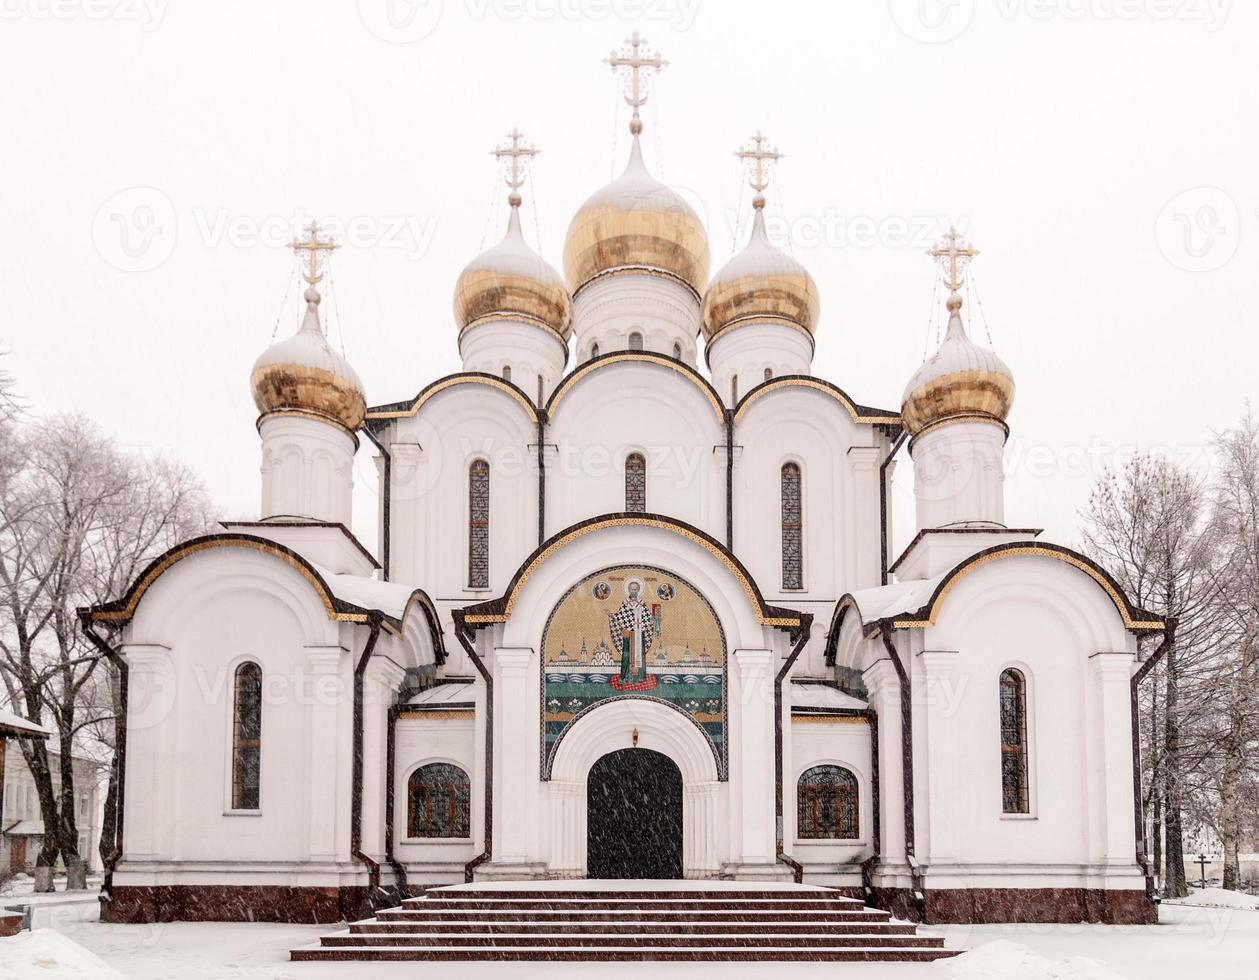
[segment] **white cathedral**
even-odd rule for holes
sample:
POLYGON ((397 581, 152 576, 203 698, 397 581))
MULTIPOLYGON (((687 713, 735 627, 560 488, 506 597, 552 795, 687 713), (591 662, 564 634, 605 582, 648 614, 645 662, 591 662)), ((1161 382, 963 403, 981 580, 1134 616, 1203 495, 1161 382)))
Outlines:
POLYGON ((153 562, 120 598, 83 612, 85 632, 124 670, 127 711, 116 849, 107 862, 104 917, 122 922, 228 918, 336 922, 440 883, 557 879, 694 879, 819 883, 916 921, 1154 921, 1139 809, 1134 687, 1166 624, 1138 608, 1091 559, 1004 523, 1003 454, 1015 384, 1006 363, 967 336, 960 295, 973 249, 952 233, 935 251, 948 295, 944 342, 909 378, 898 410, 868 407, 810 369, 822 328, 814 279, 767 237, 763 213, 773 151, 759 135, 745 149, 756 209, 749 243, 710 279, 706 229, 682 197, 648 173, 638 144, 648 71, 663 64, 635 38, 609 62, 624 75, 633 137, 625 172, 588 198, 569 225, 561 275, 527 245, 520 224, 522 174, 534 151, 516 132, 501 148, 512 206, 503 241, 469 263, 453 289, 462 372, 422 383, 417 394, 369 408, 359 376, 324 336, 318 287, 333 243, 314 226, 300 242, 306 308, 297 333, 264 351, 251 370, 261 449, 261 517, 179 545, 153 562), (350 529, 353 462, 359 449, 373 453, 380 475, 378 540, 365 545, 350 529), (901 447, 913 461, 917 529, 906 551, 890 554, 889 483, 901 447))

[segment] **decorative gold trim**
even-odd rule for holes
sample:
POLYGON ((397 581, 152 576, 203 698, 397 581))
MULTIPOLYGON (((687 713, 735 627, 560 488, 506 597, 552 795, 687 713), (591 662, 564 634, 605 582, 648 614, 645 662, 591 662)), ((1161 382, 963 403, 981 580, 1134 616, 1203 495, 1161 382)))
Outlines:
POLYGON ((994 416, 982 413, 965 413, 937 419, 929 423, 913 435, 909 443, 909 450, 912 456, 913 448, 919 438, 935 429, 952 424, 966 423, 989 424, 994 425, 1002 429, 1007 440, 1010 432, 1009 426, 1002 420, 994 416))
POLYGON ((339 429, 353 440, 356 450, 360 444, 355 430, 350 429, 340 420, 330 415, 314 411, 299 409, 282 409, 261 413, 255 421, 255 429, 260 432, 262 424, 268 419, 275 417, 293 417, 309 419, 327 424, 339 429))
POLYGON ((553 541, 548 547, 536 555, 520 574, 508 596, 504 612, 500 614, 467 614, 464 622, 478 624, 507 622, 512 613, 517 596, 535 570, 560 549, 591 532, 608 528, 637 526, 658 528, 672 532, 702 547, 716 557, 740 582, 754 610, 757 621, 760 625, 785 627, 800 626, 800 617, 779 617, 765 616, 760 608, 762 604, 751 581, 725 553, 698 534, 685 528, 650 517, 636 517, 624 516, 598 522, 578 528, 553 541))
POLYGON ((869 719, 864 716, 859 716, 812 714, 796 714, 792 713, 791 720, 793 724, 810 724, 843 725, 862 724, 869 725, 869 719))
POLYGON ((502 321, 516 322, 535 327, 544 331, 552 337, 564 350, 567 356, 568 344, 564 337, 553 325, 538 317, 522 313, 507 311, 494 311, 482 314, 470 321, 460 329, 458 336, 458 342, 461 346, 464 335, 479 326, 502 321))
POLYGON ((858 413, 854 403, 834 389, 818 381, 805 378, 783 378, 774 380, 759 387, 748 395, 734 414, 737 422, 745 413, 750 405, 772 390, 782 387, 804 387, 816 390, 830 397, 841 404, 848 412, 854 422, 860 424, 902 425, 902 418, 898 415, 863 416, 858 413))
POLYGON ((935 624, 943 601, 954 587, 971 572, 992 562, 1013 557, 1045 557, 1062 561, 1083 572, 1094 580, 1105 590, 1120 614, 1126 628, 1130 630, 1162 630, 1166 624, 1158 620, 1134 620, 1129 614, 1126 600, 1110 582, 1088 562, 1074 555, 1036 545, 1029 545, 1024 547, 1010 548, 979 557, 963 567, 949 579, 935 597, 927 618, 918 620, 893 620, 892 627, 898 629, 924 628, 935 624))
POLYGON ((439 721, 450 720, 471 720, 475 718, 475 711, 470 709, 434 710, 430 711, 420 710, 404 711, 399 713, 398 720, 435 720, 439 721))
POLYGON ((329 619, 337 622, 365 623, 369 620, 367 614, 339 612, 334 607, 332 594, 320 580, 300 561, 266 541, 242 539, 216 539, 194 543, 172 551, 158 564, 152 567, 133 587, 126 606, 118 610, 94 610, 91 614, 92 621, 129 621, 144 594, 161 575, 176 563, 186 557, 210 549, 224 547, 235 547, 246 548, 269 554, 286 563, 308 581, 320 597, 329 619))
POLYGON ((809 340, 812 350, 816 352, 816 339, 812 331, 786 316, 767 314, 749 314, 734 318, 706 338, 706 343, 710 345, 733 329, 746 325, 760 324, 789 327, 804 335, 809 340))
POLYGON ((631 274, 645 275, 668 280, 684 287, 702 305, 703 297, 699 290, 690 282, 678 274, 657 266, 645 265, 630 265, 626 264, 605 269, 586 279, 571 293, 574 304, 577 297, 582 291, 595 282, 622 275, 631 274))
POLYGON ((505 382, 495 378, 484 376, 473 376, 457 375, 445 379, 435 384, 422 393, 408 410, 367 412, 366 419, 393 419, 414 417, 426 402, 440 392, 459 385, 471 383, 482 384, 502 390, 524 407, 530 418, 536 422, 538 416, 536 406, 516 388, 505 382))
POLYGON ((681 362, 673 359, 636 352, 625 351, 612 354, 594 361, 587 362, 564 378, 554 392, 548 405, 548 410, 553 410, 566 394, 570 386, 592 371, 612 364, 633 361, 656 364, 671 369, 693 383, 701 392, 713 408, 719 423, 725 423, 724 407, 714 393, 681 362))

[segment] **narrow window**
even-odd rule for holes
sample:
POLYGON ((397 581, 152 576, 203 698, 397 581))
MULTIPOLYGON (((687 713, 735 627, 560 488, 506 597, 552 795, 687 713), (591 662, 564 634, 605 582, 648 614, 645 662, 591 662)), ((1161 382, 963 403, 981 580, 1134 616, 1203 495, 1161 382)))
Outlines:
POLYGON ((544 399, 544 377, 540 373, 537 377, 537 405, 542 406, 544 399))
POLYGON ((764 369, 764 381, 770 381, 773 377, 773 369, 768 367, 764 369))
POLYGON ((457 766, 445 763, 435 763, 420 767, 410 777, 408 783, 408 836, 412 838, 470 838, 470 781, 467 773, 457 766))
POLYGON ((848 769, 833 765, 822 765, 807 770, 801 777, 798 784, 798 819, 797 834, 800 839, 827 839, 854 840, 859 838, 859 796, 857 778, 848 769))
POLYGON ((1000 710, 1003 813, 1024 814, 1029 813, 1026 721, 1026 682, 1020 671, 1008 668, 1000 675, 1000 710))
POLYGON ((249 662, 239 666, 235 673, 234 699, 232 808, 236 810, 255 810, 260 808, 260 755, 262 674, 259 664, 249 662))
POLYGON ((737 404, 739 397, 739 388, 738 377, 737 374, 731 377, 731 407, 737 404))
POLYGON ((599 356, 600 352, 599 344, 597 342, 592 344, 590 355, 591 360, 599 356))
POLYGON ((469 468, 469 559, 468 582, 470 588, 489 588, 489 505, 490 481, 489 464, 484 460, 475 460, 469 468))
POLYGON ((508 365, 504 365, 502 369, 502 376, 503 380, 510 382, 512 380, 512 376, 511 367, 508 365))
POLYGON ((646 468, 644 455, 637 453, 632 453, 626 457, 625 466, 625 511, 632 513, 646 513, 646 468))
POLYGON ((675 342, 673 345, 673 355, 672 355, 675 360, 681 360, 682 354, 682 350, 679 342, 675 342))
POLYGON ((637 332, 631 332, 628 338, 628 349, 631 351, 643 351, 643 337, 641 333, 637 332))
POLYGON ((802 532, 801 471, 796 463, 786 463, 781 470, 781 545, 782 587, 786 590, 802 590, 802 532))

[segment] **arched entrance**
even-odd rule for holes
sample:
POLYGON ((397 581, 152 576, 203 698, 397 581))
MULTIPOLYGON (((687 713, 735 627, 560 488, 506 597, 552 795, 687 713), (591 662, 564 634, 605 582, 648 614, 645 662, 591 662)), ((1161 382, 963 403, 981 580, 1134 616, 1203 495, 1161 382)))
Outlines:
POLYGON ((587 787, 587 877, 605 879, 674 879, 683 877, 683 779, 678 766, 665 754, 644 748, 626 748, 601 756, 590 769, 587 787))

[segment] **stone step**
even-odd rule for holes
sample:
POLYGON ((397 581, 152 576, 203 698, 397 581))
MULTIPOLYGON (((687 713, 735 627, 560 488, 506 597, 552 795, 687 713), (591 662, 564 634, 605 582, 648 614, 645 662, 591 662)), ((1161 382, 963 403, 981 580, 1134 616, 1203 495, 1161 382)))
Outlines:
MULTIPOLYGON (((635 935, 665 927, 675 928, 679 924, 641 921, 594 922, 583 919, 540 922, 514 919, 471 921, 465 919, 422 923, 422 930, 431 934, 451 933, 458 934, 470 932, 519 934, 530 933, 584 933, 594 931, 604 934, 635 935)), ((690 932, 702 930, 705 935, 735 935, 765 933, 808 935, 812 934, 837 935, 878 933, 891 935, 914 934, 916 925, 905 922, 819 922, 777 921, 751 922, 728 919, 724 921, 684 924, 690 932)), ((374 919, 350 924, 349 931, 355 934, 378 934, 418 932, 421 924, 403 921, 384 922, 374 919)))
POLYGON ((642 909, 655 911, 724 909, 743 911, 771 910, 776 911, 816 911, 837 910, 860 911, 865 907, 861 901, 853 899, 786 900, 736 899, 582 899, 576 897, 537 899, 510 899, 498 898, 472 899, 452 899, 444 897, 440 899, 419 898, 403 900, 402 907, 406 909, 430 909, 435 911, 496 909, 505 911, 526 910, 543 910, 570 911, 575 909, 608 910, 642 909))
POLYGON ((429 890, 426 894, 405 901, 434 900, 552 900, 559 899, 580 901, 597 900, 625 900, 629 901, 664 900, 718 901, 739 900, 807 901, 817 899, 837 899, 856 902, 860 899, 837 894, 833 888, 815 888, 750 890, 733 888, 635 890, 631 889, 539 889, 535 890, 454 888, 437 887, 429 890))
POLYGON ((495 948, 490 947, 384 946, 307 947, 290 951, 293 961, 456 961, 479 960, 515 961, 813 961, 900 961, 923 962, 956 955, 956 951, 939 948, 900 948, 881 945, 865 947, 751 947, 732 945, 685 949, 672 946, 642 947, 620 946, 556 947, 541 945, 529 947, 495 948))
MULTIPOLYGON (((579 909, 559 910, 521 910, 487 909, 441 911, 409 908, 380 910, 377 917, 380 921, 406 921, 411 922, 500 919, 509 915, 537 921, 559 921, 576 916, 591 922, 627 920, 681 924, 728 921, 736 917, 751 922, 776 920, 783 916, 783 910, 752 910, 721 908, 698 910, 675 910, 655 911, 638 908, 628 908, 616 911, 579 909)), ((891 919, 890 912, 871 909, 791 911, 791 915, 805 921, 828 922, 885 922, 891 919)))
MULTIPOLYGON (((631 947, 708 948, 732 945, 736 940, 730 936, 684 935, 645 933, 636 935, 589 933, 505 934, 462 934, 436 935, 429 933, 395 933, 378 935, 344 934, 322 937, 322 945, 327 948, 354 947, 476 947, 505 948, 546 946, 550 948, 631 947)), ((944 939, 911 935, 859 934, 842 936, 832 935, 787 935, 775 934, 745 934, 737 938, 737 945, 749 948, 772 947, 833 947, 942 948, 944 939)))

